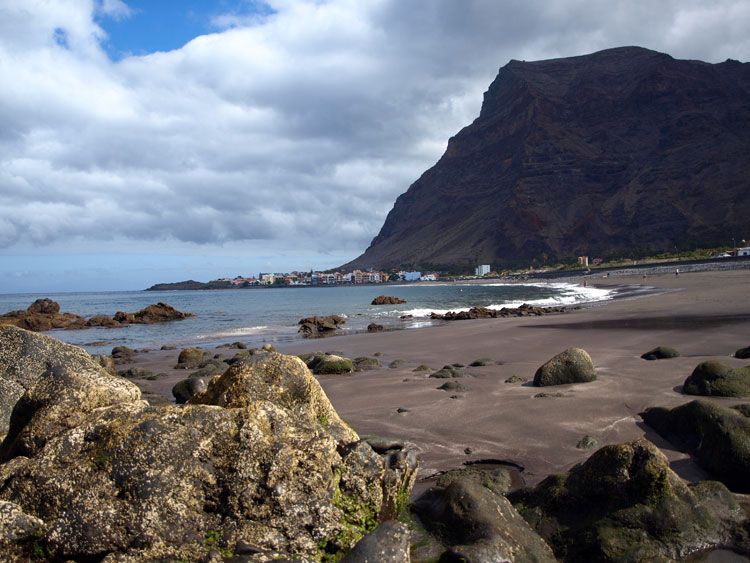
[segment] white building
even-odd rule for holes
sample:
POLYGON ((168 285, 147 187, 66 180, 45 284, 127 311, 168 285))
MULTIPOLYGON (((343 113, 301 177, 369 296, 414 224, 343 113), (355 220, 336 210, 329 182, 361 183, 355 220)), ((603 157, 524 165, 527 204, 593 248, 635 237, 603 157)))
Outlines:
POLYGON ((432 273, 428 274, 425 274, 420 277, 420 281, 435 281, 438 279, 437 278, 436 274, 432 273))
POLYGON ((745 256, 750 256, 750 247, 740 247, 742 248, 737 248, 737 255, 738 257, 745 256))
POLYGON ((484 265, 478 265, 475 269, 475 275, 478 276, 483 276, 487 274, 491 271, 490 269, 490 265, 486 264, 482 264, 484 265))
POLYGON ((419 281, 421 277, 421 272, 417 271, 411 271, 409 272, 405 271, 401 271, 397 273, 403 281, 419 281))

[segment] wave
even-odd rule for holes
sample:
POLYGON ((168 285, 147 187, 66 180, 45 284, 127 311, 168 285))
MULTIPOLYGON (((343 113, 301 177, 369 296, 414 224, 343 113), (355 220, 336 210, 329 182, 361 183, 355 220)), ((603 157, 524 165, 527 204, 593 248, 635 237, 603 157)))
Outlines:
MULTIPOLYGON (((614 290, 581 286, 567 283, 529 283, 521 285, 553 288, 561 291, 558 295, 540 299, 529 299, 517 301, 508 301, 496 304, 492 304, 485 306, 490 309, 516 308, 524 304, 547 307, 570 305, 610 300, 614 297, 614 290)), ((468 311, 472 306, 463 306, 447 309, 423 308, 417 308, 395 311, 390 314, 405 315, 411 315, 415 317, 429 317, 431 313, 445 314, 451 311, 455 312, 468 311)), ((493 286, 518 285, 520 284, 486 284, 493 286)))

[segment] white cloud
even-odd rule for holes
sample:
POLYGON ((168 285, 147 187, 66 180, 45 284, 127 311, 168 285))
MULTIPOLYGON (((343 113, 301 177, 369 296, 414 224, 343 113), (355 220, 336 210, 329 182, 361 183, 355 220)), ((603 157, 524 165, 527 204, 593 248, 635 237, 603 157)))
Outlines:
POLYGON ((728 57, 750 59, 750 5, 743 1, 602 2, 573 0, 551 3, 537 1, 446 0, 421 2, 333 0, 329 2, 273 1, 269 13, 246 20, 232 13, 213 23, 225 30, 197 38, 178 50, 110 61, 100 46, 106 37, 94 17, 128 18, 132 10, 122 1, 6 0, 0 8, 0 245, 9 253, 23 248, 86 244, 109 248, 127 241, 141 241, 144 248, 160 245, 240 245, 248 255, 323 253, 353 257, 371 241, 396 197, 442 154, 448 138, 478 115, 482 93, 508 59, 531 59, 580 54, 618 45, 635 44, 668 52, 677 57, 719 61, 728 57))

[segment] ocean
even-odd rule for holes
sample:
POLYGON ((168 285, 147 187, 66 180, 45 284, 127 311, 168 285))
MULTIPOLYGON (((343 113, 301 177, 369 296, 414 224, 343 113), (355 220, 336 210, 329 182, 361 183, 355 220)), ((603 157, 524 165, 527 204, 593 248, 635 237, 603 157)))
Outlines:
POLYGON ((240 340, 252 347, 267 342, 278 343, 298 340, 297 323, 301 317, 337 314, 348 317, 342 333, 363 332, 371 321, 383 324, 388 329, 418 329, 445 321, 432 321, 429 313, 465 310, 473 306, 482 306, 494 308, 516 307, 523 303, 544 306, 571 305, 611 299, 615 295, 613 290, 558 283, 505 284, 501 283, 412 283, 399 285, 379 285, 184 291, 148 291, 30 294, 0 294, 0 313, 25 308, 38 297, 48 297, 58 302, 63 312, 71 312, 87 317, 99 314, 113 315, 117 311, 134 312, 152 303, 164 302, 179 310, 194 313, 194 317, 183 320, 153 325, 134 325, 116 329, 94 328, 82 330, 57 330, 46 333, 64 341, 81 346, 92 354, 109 353, 112 347, 122 345, 134 348, 157 348, 164 344, 179 347, 195 345, 208 347, 240 340), (370 306, 373 298, 382 294, 396 296, 406 300, 406 305, 370 306), (413 315, 412 319, 400 320, 401 315, 413 315))

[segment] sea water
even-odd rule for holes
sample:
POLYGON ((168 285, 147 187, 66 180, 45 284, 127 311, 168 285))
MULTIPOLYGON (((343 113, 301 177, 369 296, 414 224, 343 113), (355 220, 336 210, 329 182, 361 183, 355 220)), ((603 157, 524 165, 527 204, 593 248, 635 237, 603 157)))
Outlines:
POLYGON ((38 297, 48 297, 58 302, 63 312, 71 312, 87 317, 99 314, 111 316, 118 311, 134 312, 152 303, 164 302, 181 311, 192 312, 194 316, 184 320, 151 325, 132 325, 121 328, 93 328, 81 330, 57 330, 47 333, 57 338, 83 347, 91 353, 108 353, 113 346, 123 345, 135 348, 152 348, 168 345, 182 347, 191 345, 210 346, 238 341, 254 346, 267 342, 286 342, 299 338, 297 324, 300 318, 315 315, 342 315, 348 318, 342 333, 362 332, 373 321, 390 329, 416 329, 436 324, 429 317, 432 312, 460 311, 476 306, 496 308, 516 307, 524 303, 543 306, 569 305, 611 299, 614 294, 613 290, 558 283, 505 284, 501 283, 411 283, 402 284, 320 287, 250 288, 231 290, 98 292, 94 293, 12 294, 0 295, 0 313, 25 308, 38 297), (372 306, 372 298, 382 294, 400 297, 408 302, 401 305, 372 306), (399 318, 411 314, 409 319, 399 318))

